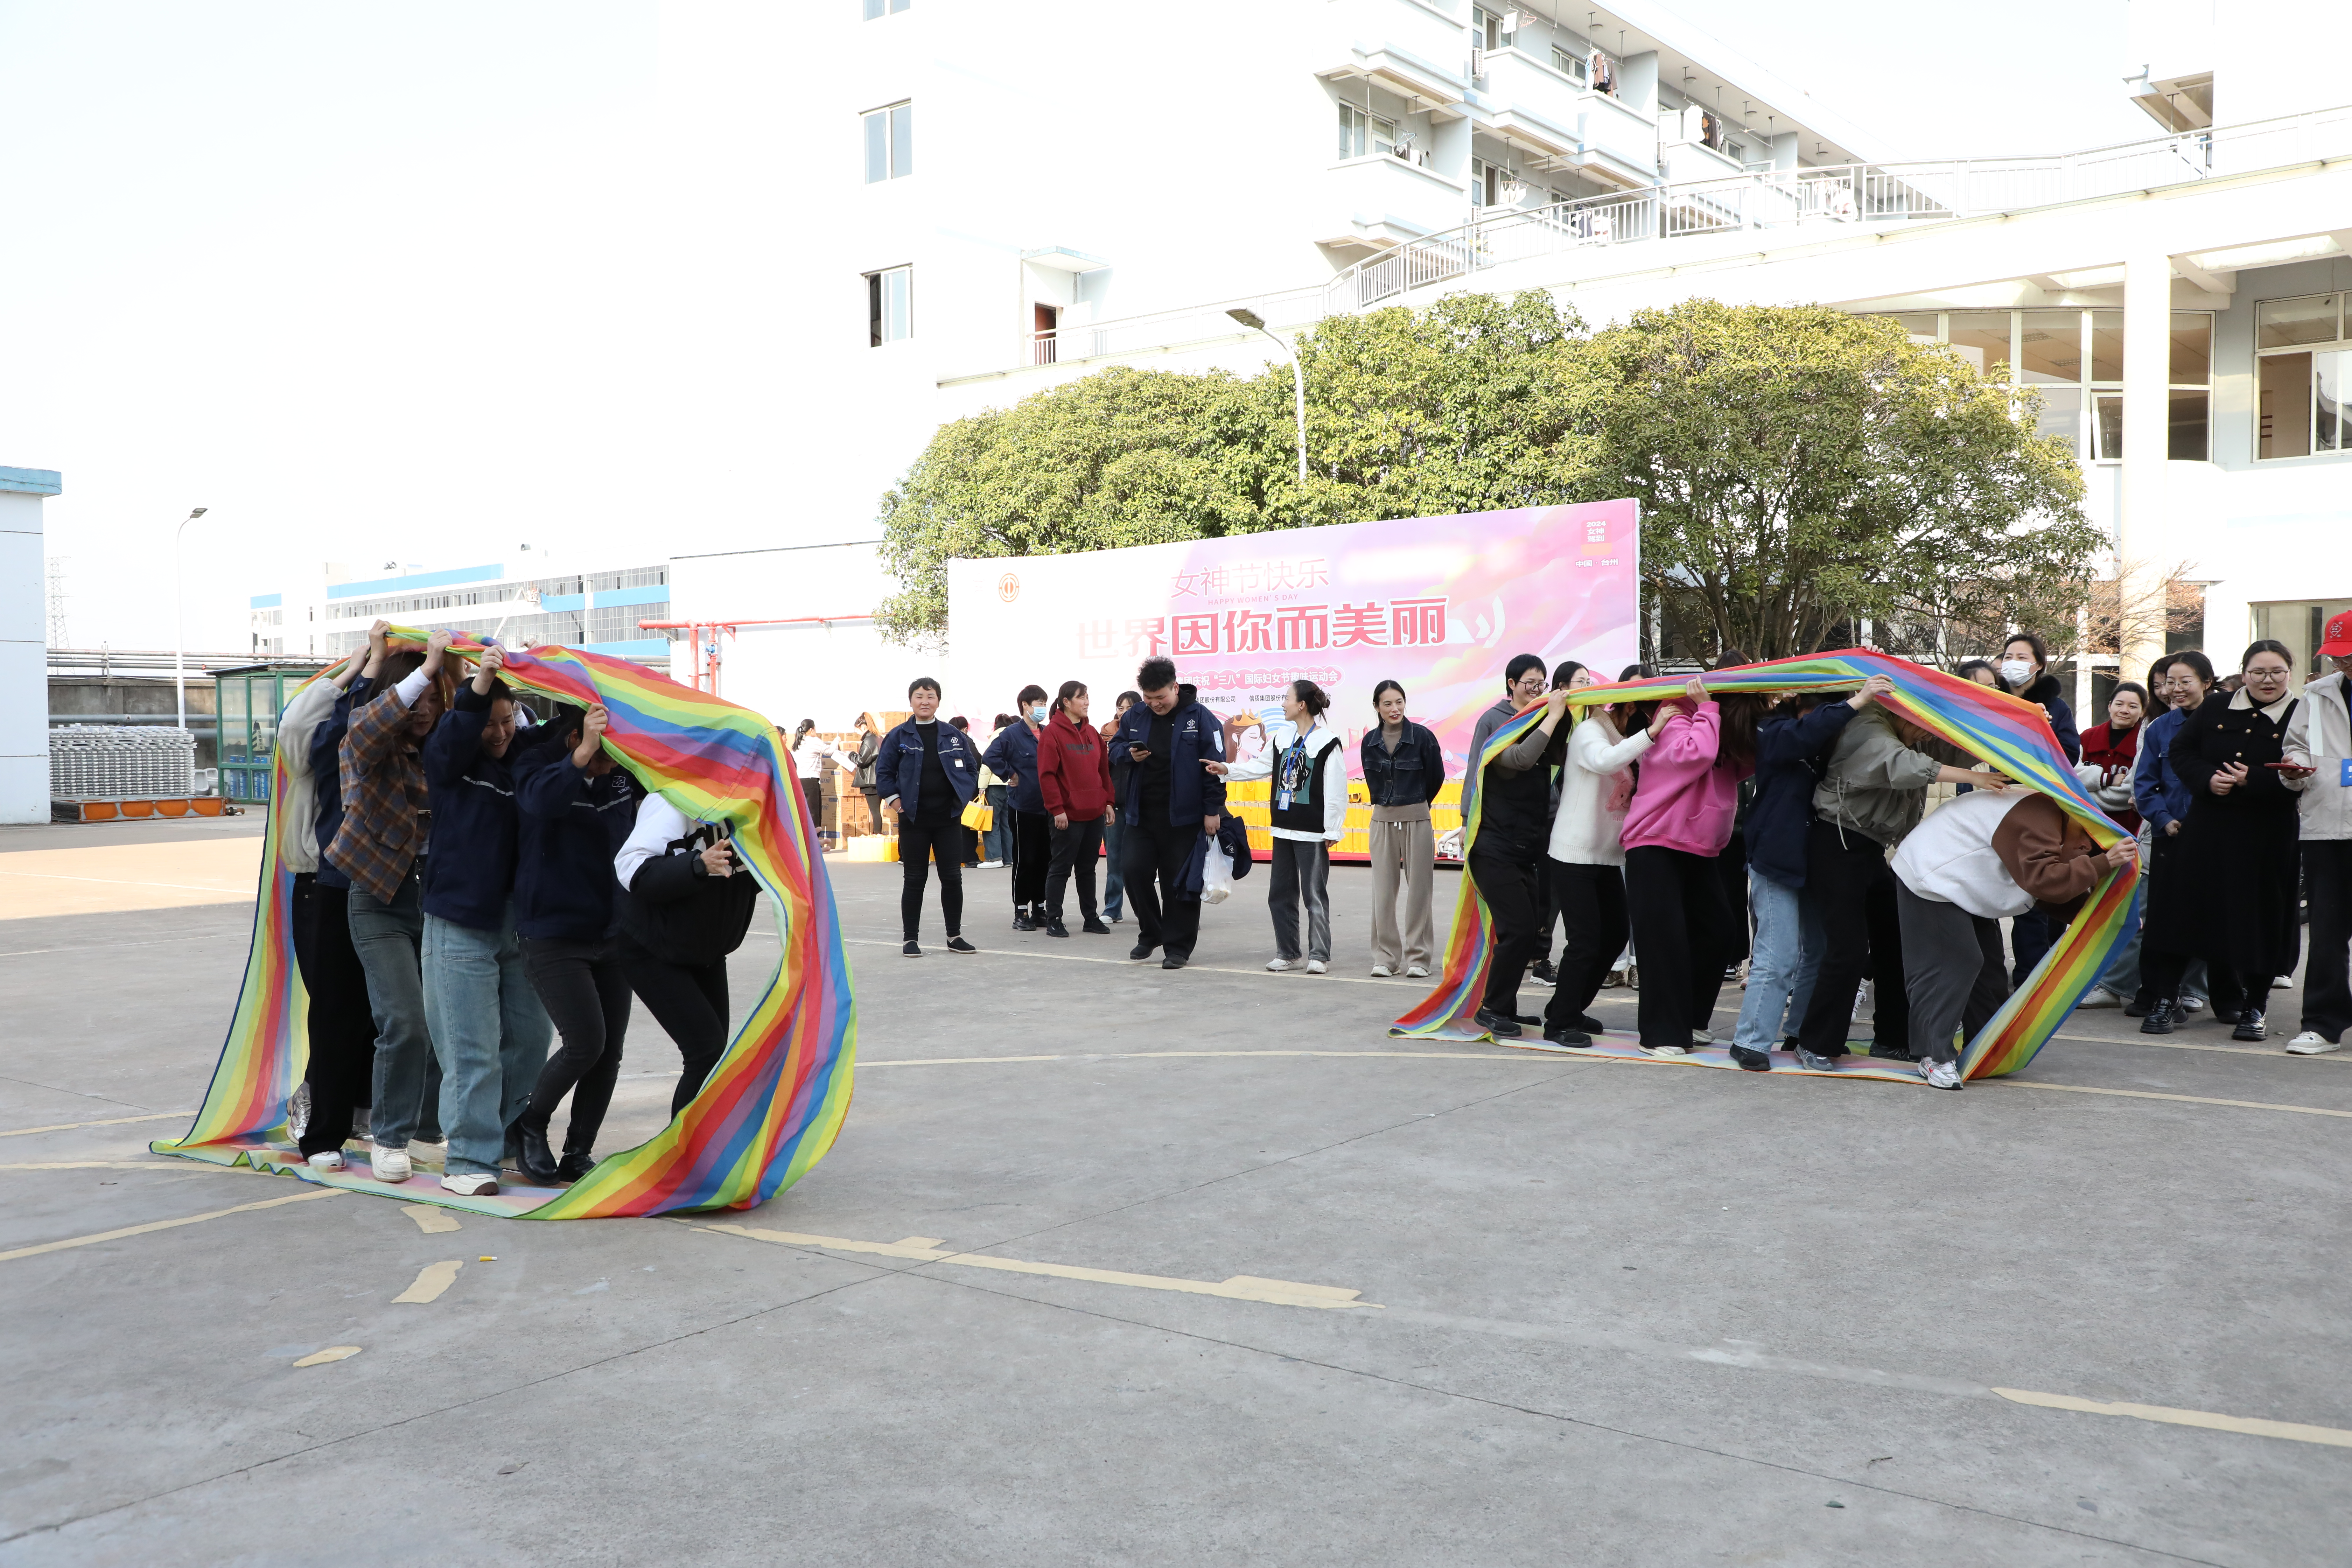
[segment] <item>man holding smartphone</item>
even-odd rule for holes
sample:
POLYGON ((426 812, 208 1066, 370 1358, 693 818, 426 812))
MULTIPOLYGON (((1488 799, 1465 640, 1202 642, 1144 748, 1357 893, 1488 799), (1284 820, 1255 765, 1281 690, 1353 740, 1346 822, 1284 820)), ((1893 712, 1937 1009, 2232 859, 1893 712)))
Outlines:
POLYGON ((1140 963, 1161 949, 1163 969, 1181 969, 1188 962, 1198 935, 1201 902, 1177 889, 1200 836, 1219 831, 1224 800, 1224 784, 1200 764, 1224 758, 1223 725, 1197 700, 1194 687, 1178 684, 1173 661, 1157 656, 1144 661, 1138 673, 1142 701, 1125 710, 1108 748, 1111 765, 1129 764, 1126 784, 1115 808, 1122 820, 1123 889, 1138 916, 1139 938, 1129 957, 1140 963))
POLYGON ((2336 615, 2326 623, 2316 655, 2330 661, 2332 670, 2307 682, 2283 739, 2282 782, 2298 795, 2300 844, 2307 898, 2308 956, 2304 984, 2301 1031, 2285 1047, 2291 1055, 2319 1055, 2339 1050, 2352 1020, 2352 703, 2347 703, 2347 687, 2352 687, 2352 613, 2336 615))

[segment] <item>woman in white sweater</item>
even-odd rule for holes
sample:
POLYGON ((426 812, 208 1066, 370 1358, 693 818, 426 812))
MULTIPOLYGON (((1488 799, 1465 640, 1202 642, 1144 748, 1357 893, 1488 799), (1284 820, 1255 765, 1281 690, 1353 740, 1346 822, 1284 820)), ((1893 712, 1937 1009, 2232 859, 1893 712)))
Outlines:
POLYGON ((1345 750, 1341 737, 1322 720, 1330 700, 1313 681, 1291 681, 1282 701, 1294 734, 1286 743, 1268 746, 1253 758, 1230 763, 1203 759, 1203 768, 1230 781, 1272 778, 1272 847, 1269 901, 1278 952, 1267 969, 1278 973, 1300 966, 1300 925, 1303 913, 1307 929, 1304 965, 1309 974, 1326 973, 1331 953, 1328 889, 1328 850, 1345 833, 1347 804, 1345 750))
MULTIPOLYGON (((1562 921, 1564 942, 1556 986, 1545 1014, 1545 1039, 1556 1045, 1588 1047, 1600 1024, 1586 1012, 1629 935, 1621 833, 1635 783, 1634 763, 1652 745, 1672 710, 1643 712, 1643 705, 1622 704, 1589 710, 1570 732, 1560 774, 1560 795, 1548 847, 1549 885, 1562 921)), ((1637 666, 1620 679, 1648 673, 1637 666)))

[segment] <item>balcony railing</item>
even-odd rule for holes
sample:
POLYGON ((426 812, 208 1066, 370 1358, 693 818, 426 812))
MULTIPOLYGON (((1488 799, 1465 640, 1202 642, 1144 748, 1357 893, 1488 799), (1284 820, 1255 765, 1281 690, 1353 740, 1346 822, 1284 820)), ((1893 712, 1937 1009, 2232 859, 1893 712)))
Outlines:
POLYGON ((1325 289, 1325 314, 1360 310, 1412 289, 1512 262, 1588 248, 1747 230, 1911 224, 2022 210, 2352 153, 2352 106, 2057 156, 1847 165, 1762 172, 1671 184, 1530 209, 1489 210, 1459 227, 1392 247, 1337 275, 1325 289))

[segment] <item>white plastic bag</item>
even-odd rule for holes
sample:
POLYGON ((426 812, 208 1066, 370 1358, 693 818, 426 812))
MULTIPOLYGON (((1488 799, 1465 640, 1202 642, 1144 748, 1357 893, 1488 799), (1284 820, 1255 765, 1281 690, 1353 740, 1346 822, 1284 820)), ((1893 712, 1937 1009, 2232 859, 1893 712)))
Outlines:
POLYGON ((1233 890, 1232 863, 1230 856, 1221 842, 1213 841, 1208 847, 1205 863, 1202 899, 1203 904, 1217 904, 1228 898, 1233 890))

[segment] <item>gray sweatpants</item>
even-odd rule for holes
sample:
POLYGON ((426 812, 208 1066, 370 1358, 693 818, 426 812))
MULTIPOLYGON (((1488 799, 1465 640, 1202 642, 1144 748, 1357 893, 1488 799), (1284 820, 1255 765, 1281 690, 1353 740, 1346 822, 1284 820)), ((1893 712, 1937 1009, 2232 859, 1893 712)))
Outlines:
POLYGON ((1997 1011, 2011 991, 1999 921, 1974 916, 1956 904, 1921 898, 1897 879, 1895 895, 1910 1013, 1909 1041, 1914 1054, 1943 1062, 1958 1059, 1957 1038, 1965 1031, 1971 1036, 1997 1011))
POLYGON ((1301 956, 1299 931, 1302 912, 1307 928, 1307 956, 1328 963, 1331 951, 1328 888, 1328 847, 1325 840, 1302 841, 1276 837, 1271 840, 1271 880, 1269 902, 1279 957, 1295 961, 1301 956))

